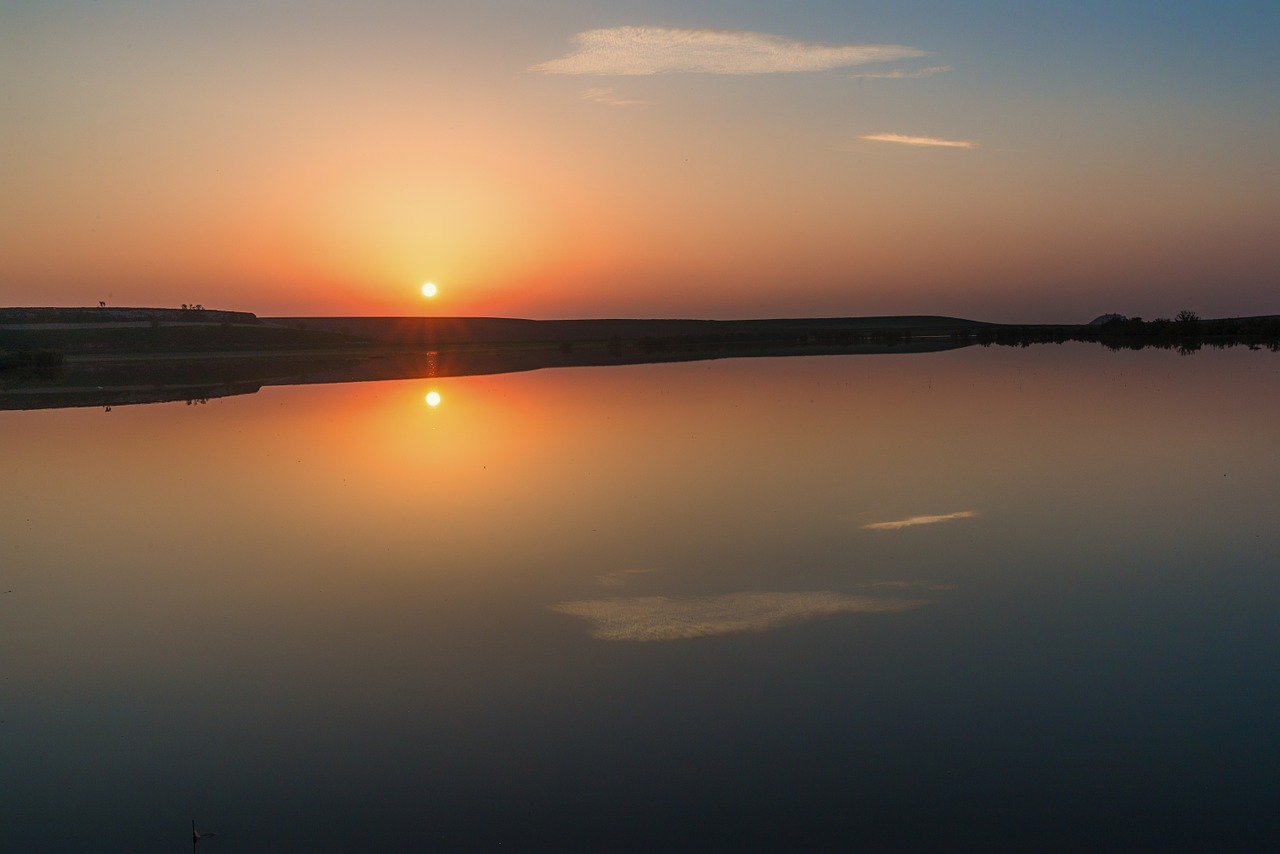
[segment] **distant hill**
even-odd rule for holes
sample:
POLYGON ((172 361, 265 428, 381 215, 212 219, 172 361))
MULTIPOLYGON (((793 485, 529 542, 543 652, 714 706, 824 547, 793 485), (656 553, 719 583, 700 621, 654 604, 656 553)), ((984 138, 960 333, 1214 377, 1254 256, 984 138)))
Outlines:
POLYGON ((320 332, 305 333, 265 324, 254 314, 248 312, 198 309, 134 308, 0 308, 0 351, 25 352, 44 350, 62 353, 104 357, 125 354, 153 354, 236 352, 264 350, 329 348, 361 343, 343 336, 320 332))
POLYGON ((1176 346, 1184 350, 1195 344, 1269 346, 1280 340, 1275 317, 1203 319, 1191 315, 1175 320, 1142 321, 1105 314, 1088 325, 1010 325, 931 315, 739 320, 671 319, 628 319, 542 320, 484 317, 260 317, 251 313, 198 308, 0 308, 0 370, 40 363, 49 365, 61 359, 167 358, 206 359, 282 353, 320 355, 424 352, 428 350, 558 348, 568 352, 594 348, 609 351, 608 361, 628 353, 647 356, 727 350, 850 351, 854 348, 890 348, 895 351, 941 349, 972 344, 1023 345, 1069 341, 1091 341, 1113 346, 1176 346))
POLYGON ((261 324, 253 313, 197 308, 179 309, 136 307, 15 307, 11 308, 0 308, 0 326, 20 324, 61 324, 92 325, 129 323, 148 324, 154 321, 177 324, 220 323, 261 324))

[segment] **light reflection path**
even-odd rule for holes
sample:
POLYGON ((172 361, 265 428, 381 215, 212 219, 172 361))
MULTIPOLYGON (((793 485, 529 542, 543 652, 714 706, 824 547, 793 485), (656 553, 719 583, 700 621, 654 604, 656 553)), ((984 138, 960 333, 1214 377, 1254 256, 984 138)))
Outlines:
POLYGON ((675 640, 768 630, 810 619, 844 613, 890 613, 907 611, 929 604, 929 600, 857 596, 825 591, 812 592, 744 592, 713 596, 678 598, 656 596, 589 600, 559 603, 550 607, 555 611, 584 618, 593 625, 593 637, 604 640, 649 642, 675 640))

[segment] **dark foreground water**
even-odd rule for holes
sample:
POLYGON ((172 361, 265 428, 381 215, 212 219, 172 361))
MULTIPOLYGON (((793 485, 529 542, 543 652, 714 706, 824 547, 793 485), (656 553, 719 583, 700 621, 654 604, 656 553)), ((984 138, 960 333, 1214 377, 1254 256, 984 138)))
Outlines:
POLYGON ((0 414, 0 851, 187 851, 191 819, 217 834, 200 852, 493 850, 1259 850, 1280 848, 1280 357, 1267 352, 1119 353, 1073 345, 918 355, 763 359, 284 389, 206 403, 0 414))

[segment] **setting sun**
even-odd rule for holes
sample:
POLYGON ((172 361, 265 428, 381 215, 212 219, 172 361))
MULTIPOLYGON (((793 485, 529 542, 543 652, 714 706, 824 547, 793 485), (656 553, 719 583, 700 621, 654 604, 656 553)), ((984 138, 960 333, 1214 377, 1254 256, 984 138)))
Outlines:
POLYGON ((431 298, 436 296, 438 289, 436 285, 432 282, 427 282, 422 285, 421 290, 424 297, 431 298))
POLYGON ((435 391, 431 391, 426 394, 425 399, 427 405, 434 408, 439 405, 441 401, 441 397, 439 393, 435 391))

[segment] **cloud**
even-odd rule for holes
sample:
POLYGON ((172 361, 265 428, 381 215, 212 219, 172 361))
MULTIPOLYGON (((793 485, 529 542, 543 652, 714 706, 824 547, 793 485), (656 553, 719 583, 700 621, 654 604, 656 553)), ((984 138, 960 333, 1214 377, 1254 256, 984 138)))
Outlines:
POLYGON ((965 140, 953 140, 931 137, 911 136, 893 133, 863 134, 858 139, 870 141, 889 142, 915 146, 927 146, 971 149, 977 147, 977 142, 965 140))
POLYGON ((973 518, 979 515, 974 511, 963 511, 946 514, 918 516, 900 520, 881 522, 864 525, 863 529, 874 530, 897 530, 908 527, 939 523, 959 519, 973 518))
POLYGON ((855 79, 922 79, 954 70, 951 66, 935 66, 914 70, 906 70, 898 69, 886 71, 859 72, 849 75, 855 79))
POLYGON ((551 606, 554 611, 583 618, 593 625, 593 637, 604 640, 651 642, 764 631, 804 620, 844 613, 889 613, 906 611, 928 604, 926 600, 852 596, 831 592, 755 592, 689 598, 649 597, 619 598, 566 602, 551 606))
POLYGON ((531 71, 556 74, 598 75, 649 75, 658 73, 693 72, 720 74, 753 74, 816 71, 923 56, 924 51, 900 45, 834 45, 796 41, 764 33, 702 29, 685 29, 644 26, 624 26, 586 31, 576 35, 577 49, 568 55, 532 66, 531 71))
POLYGON ((587 89, 583 95, 583 99, 600 103, 617 106, 645 105, 652 102, 641 100, 624 99, 617 96, 615 88, 610 87, 596 87, 587 89))

